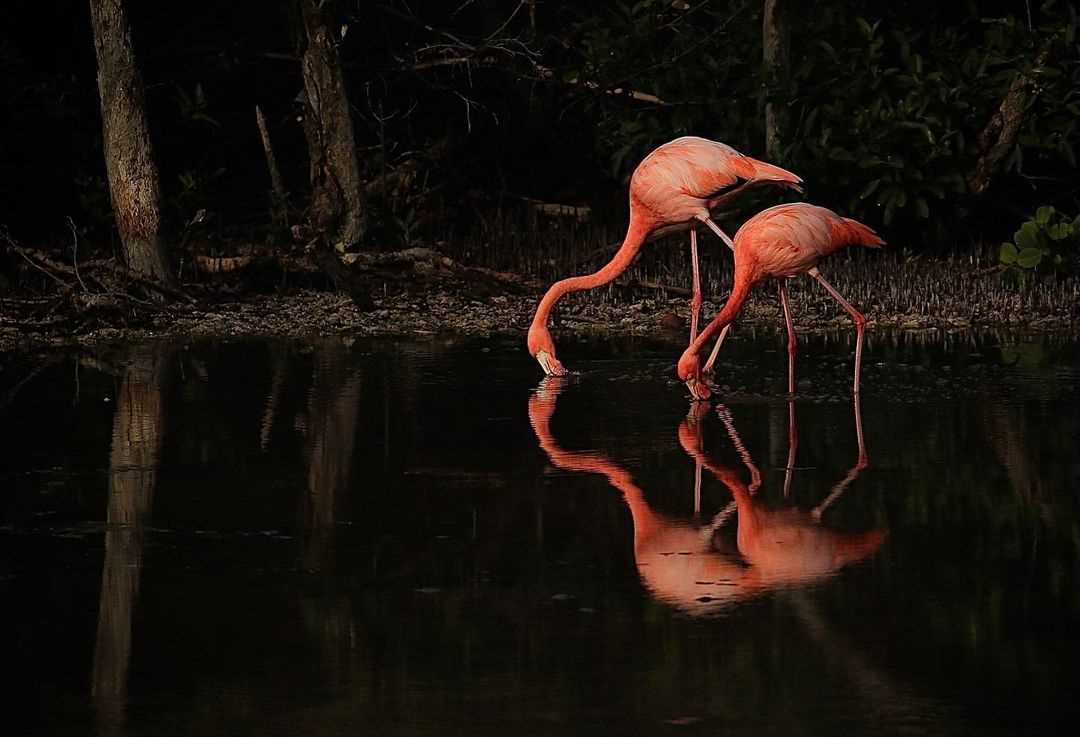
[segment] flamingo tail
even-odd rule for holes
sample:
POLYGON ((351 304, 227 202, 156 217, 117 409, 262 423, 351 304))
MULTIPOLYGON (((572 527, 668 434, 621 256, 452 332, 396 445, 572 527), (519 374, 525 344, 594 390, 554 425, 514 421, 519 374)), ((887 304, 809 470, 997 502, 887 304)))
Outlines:
POLYGON ((835 554, 836 563, 841 566, 856 563, 874 554, 880 547, 887 536, 887 531, 878 529, 844 536, 838 542, 835 554))
POLYGON ((789 188, 801 193, 804 191, 803 180, 795 174, 780 167, 754 159, 748 159, 754 168, 753 180, 758 181, 766 181, 778 184, 789 188))
POLYGON ((880 248, 886 245, 885 241, 871 228, 855 220, 848 218, 840 218, 840 221, 833 225, 835 239, 847 245, 859 245, 872 248, 880 248))

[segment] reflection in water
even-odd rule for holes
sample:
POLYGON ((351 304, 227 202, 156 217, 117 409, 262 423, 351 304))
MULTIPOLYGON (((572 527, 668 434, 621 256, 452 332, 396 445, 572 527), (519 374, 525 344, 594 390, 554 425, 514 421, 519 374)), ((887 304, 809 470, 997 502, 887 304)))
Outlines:
MULTIPOLYGON (((341 342, 329 342, 315 352, 313 381, 309 392, 305 421, 308 459, 307 490, 302 507, 301 559, 303 569, 311 573, 331 574, 335 567, 335 534, 341 500, 346 496, 351 478, 362 382, 341 342)), ((320 648, 323 671, 328 682, 336 682, 342 669, 340 656, 350 641, 352 616, 349 599, 330 585, 326 590, 318 590, 303 597, 301 607, 305 629, 310 637, 320 648)))
POLYGON ((349 362, 347 354, 340 343, 328 343, 316 352, 313 383, 309 391, 307 412, 304 423, 307 434, 308 469, 307 490, 303 510, 303 568, 309 571, 324 571, 333 567, 333 534, 338 515, 338 503, 350 483, 357 420, 360 403, 361 379, 349 362))
POLYGON ((138 592, 142 562, 144 529, 149 520, 162 442, 164 381, 169 353, 144 345, 131 351, 126 358, 122 381, 117 397, 113 424, 105 548, 92 679, 92 695, 102 723, 118 725, 124 721, 132 637, 132 619, 138 592))
MULTIPOLYGON (((634 531, 634 557, 640 575, 648 590, 657 598, 695 616, 716 613, 730 605, 779 587, 812 583, 875 553, 886 535, 881 529, 856 534, 831 530, 821 524, 821 516, 867 464, 857 398, 854 412, 859 444, 859 461, 823 502, 808 513, 792 507, 770 508, 756 497, 762 479, 724 406, 716 410, 751 477, 749 484, 735 470, 711 461, 701 445, 701 428, 710 410, 705 403, 695 403, 679 429, 680 444, 697 465, 695 503, 700 499, 700 468, 706 469, 729 489, 735 502, 704 525, 696 525, 690 520, 670 517, 654 511, 629 473, 601 453, 565 451, 552 435, 550 424, 559 395, 566 387, 566 378, 548 377, 529 400, 529 417, 540 446, 554 465, 562 469, 603 474, 621 493, 631 514, 634 531), (737 552, 725 550, 719 533, 734 511, 737 516, 737 552)), ((789 410, 792 448, 796 437, 793 402, 789 410)), ((794 453, 790 454, 785 478, 785 490, 789 487, 794 453)))
MULTIPOLYGON (((132 625, 140 584, 145 536, 157 479, 165 418, 163 397, 168 393, 166 370, 172 353, 147 344, 126 355, 113 421, 105 551, 91 689, 101 725, 106 730, 124 729, 132 651, 132 625)), ((299 497, 300 565, 303 571, 330 574, 334 569, 334 536, 341 500, 350 485, 357 418, 360 405, 361 381, 340 343, 330 343, 315 351, 312 382, 302 425, 306 433, 307 483, 299 497)), ((352 615, 347 596, 318 587, 300 599, 304 628, 323 656, 321 660, 329 683, 337 679, 341 669, 340 654, 350 638, 352 615)), ((260 428, 260 446, 266 449, 284 377, 284 362, 279 360, 260 428)))
MULTIPOLYGON (((875 473, 857 451, 859 414, 826 398, 844 389, 829 373, 848 359, 846 347, 814 344, 827 358, 807 364, 814 399, 792 404, 762 399, 753 384, 730 411, 676 405, 654 378, 663 366, 633 358, 577 380, 545 382, 524 414, 522 386, 536 384, 517 351, 482 353, 474 345, 240 341, 191 345, 182 355, 150 357, 162 344, 130 352, 120 369, 79 356, 85 371, 73 385, 69 361, 44 370, 0 411, 8 435, 0 501, 0 621, 9 637, 4 660, 18 681, 5 726, 13 733, 127 735, 287 733, 465 734, 722 733, 1052 734, 1080 716, 1071 693, 1080 610, 1076 436, 1080 433, 1080 344, 1071 341, 1042 374, 1014 376, 985 345, 964 364, 946 350, 913 346, 890 354, 862 407, 875 473), (696 469, 704 478, 696 510, 690 499, 696 469)), ((776 340, 732 343, 730 374, 751 375, 776 340)), ((779 368, 761 381, 783 382, 779 368)))

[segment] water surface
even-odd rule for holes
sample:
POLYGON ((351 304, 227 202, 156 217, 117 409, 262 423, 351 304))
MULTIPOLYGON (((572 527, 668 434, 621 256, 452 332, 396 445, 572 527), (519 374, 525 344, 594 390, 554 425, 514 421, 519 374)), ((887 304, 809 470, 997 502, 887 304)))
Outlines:
POLYGON ((596 734, 1057 734, 1073 725, 1079 625, 1080 345, 1066 337, 963 334, 933 338, 875 335, 867 349, 861 403, 850 397, 851 345, 841 338, 808 338, 801 344, 798 396, 788 401, 782 338, 741 334, 725 346, 717 376, 722 404, 693 406, 673 377, 678 347, 638 340, 561 344, 560 355, 579 375, 546 382, 517 342, 252 341, 145 344, 87 353, 4 357, 0 413, 5 432, 0 503, 0 593, 9 724, 17 734, 596 734))

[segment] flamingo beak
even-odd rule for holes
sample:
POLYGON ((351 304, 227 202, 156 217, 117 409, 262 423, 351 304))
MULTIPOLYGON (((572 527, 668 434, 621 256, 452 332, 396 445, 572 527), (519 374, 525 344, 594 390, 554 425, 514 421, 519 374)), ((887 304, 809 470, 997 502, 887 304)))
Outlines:
POLYGON ((696 401, 706 401, 711 397, 712 393, 706 383, 696 376, 691 376, 685 380, 685 384, 690 392, 692 397, 696 401))
POLYGON ((569 373, 564 367, 559 360, 545 351, 542 350, 537 352, 535 357, 546 375, 551 376, 565 376, 569 373))

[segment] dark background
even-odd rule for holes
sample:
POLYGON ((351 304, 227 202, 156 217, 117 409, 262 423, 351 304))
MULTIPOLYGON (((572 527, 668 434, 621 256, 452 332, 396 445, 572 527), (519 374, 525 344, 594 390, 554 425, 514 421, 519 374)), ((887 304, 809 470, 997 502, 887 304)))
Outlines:
MULTIPOLYGON (((522 206, 526 199, 592 206, 594 222, 625 223, 625 183, 634 166, 649 149, 679 135, 694 134, 724 141, 751 155, 764 157, 763 104, 768 94, 786 102, 791 115, 782 162, 809 182, 808 199, 863 219, 907 247, 930 253, 1006 238, 1040 205, 1075 215, 1079 209, 1074 149, 1080 141, 1080 67, 1074 6, 1065 2, 883 2, 830 0, 791 6, 791 81, 781 89, 766 91, 761 72, 761 1, 537 3, 534 28, 526 6, 513 0, 388 2, 342 2, 336 7, 346 31, 341 44, 362 170, 369 180, 410 160, 418 167, 406 191, 369 199, 375 248, 391 248, 419 239, 453 239, 487 218, 522 206), (1054 45, 1016 147, 986 193, 975 197, 964 185, 979 155, 976 139, 1014 80, 1045 42, 1054 45), (606 90, 642 90, 665 101, 654 106, 606 90)), ((256 232, 268 223, 269 182, 254 117, 255 104, 263 108, 293 206, 305 207, 308 159, 299 116, 302 89, 292 6, 286 2, 129 3, 136 51, 143 77, 167 220, 173 230, 206 208, 220 237, 256 232)), ((102 152, 94 54, 87 1, 17 0, 8 3, 0 36, 0 182, 0 222, 18 239, 41 247, 68 238, 68 215, 93 244, 114 241, 102 152)))

